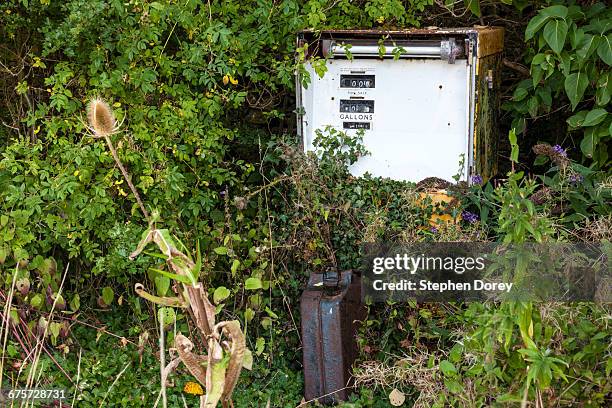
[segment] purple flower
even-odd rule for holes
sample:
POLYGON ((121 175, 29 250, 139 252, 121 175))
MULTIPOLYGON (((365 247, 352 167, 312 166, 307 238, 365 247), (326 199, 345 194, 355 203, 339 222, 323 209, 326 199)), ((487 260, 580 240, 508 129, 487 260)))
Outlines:
POLYGON ((469 223, 474 223, 478 221, 479 220, 479 216, 476 214, 466 210, 462 212, 462 219, 468 222, 469 223))
POLYGON ((564 157, 567 157, 567 152, 559 145, 554 145, 553 148, 554 152, 564 157))
POLYGON ((430 229, 430 232, 435 234, 438 233, 438 229, 437 228, 432 226, 430 229))
POLYGON ((483 177, 477 174, 471 176, 471 180, 472 184, 479 185, 483 183, 483 177))
POLYGON ((571 174, 569 177, 569 182, 574 185, 576 185, 584 181, 584 177, 582 175, 578 174, 571 174))

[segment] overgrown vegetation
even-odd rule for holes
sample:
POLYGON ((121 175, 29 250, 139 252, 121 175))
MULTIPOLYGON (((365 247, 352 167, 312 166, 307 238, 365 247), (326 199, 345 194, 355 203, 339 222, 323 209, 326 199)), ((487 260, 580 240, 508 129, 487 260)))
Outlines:
MULTIPOLYGON (((302 388, 298 298, 308 274, 330 268, 359 268, 362 244, 378 240, 547 242, 610 241, 612 188, 609 158, 612 118, 609 114, 612 12, 602 1, 472 1, 284 0, 280 1, 120 0, 7 0, 0 5, 0 281, 2 359, 0 365, 2 387, 33 385, 65 387, 77 406, 150 406, 161 404, 159 334, 171 346, 180 332, 196 340, 190 315, 172 305, 155 306, 140 299, 139 292, 154 298, 174 297, 184 282, 151 252, 129 260, 154 212, 157 224, 176 235, 176 247, 200 266, 193 282, 201 282, 219 321, 238 320, 253 354, 253 371, 242 373, 234 394, 235 406, 293 407, 301 404, 302 388), (366 177, 352 178, 346 167, 366 153, 359 141, 333 129, 322 129, 318 141, 319 157, 302 155, 295 136, 294 72, 300 68, 299 50, 295 50, 295 35, 300 29, 349 28, 402 28, 422 25, 458 26, 476 24, 504 25, 507 29, 504 80, 504 113, 500 178, 484 185, 454 186, 451 203, 438 205, 423 199, 425 186, 366 177), (86 125, 86 103, 94 96, 109 101, 121 130, 96 139, 86 125), (432 215, 457 221, 431 225, 432 215)), ((609 304, 520 304, 371 305, 359 337, 361 357, 355 372, 360 389, 348 406, 389 406, 388 395, 395 388, 417 406, 609 406, 612 365, 609 304)), ((197 405, 193 373, 180 368, 168 377, 167 406, 197 405)))

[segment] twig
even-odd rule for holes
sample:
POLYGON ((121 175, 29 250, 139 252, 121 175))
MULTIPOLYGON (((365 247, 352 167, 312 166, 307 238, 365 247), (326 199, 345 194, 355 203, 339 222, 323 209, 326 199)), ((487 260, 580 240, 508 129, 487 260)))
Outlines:
POLYGON ((159 345, 160 351, 160 368, 161 386, 162 404, 163 408, 167 408, 166 382, 164 374, 165 366, 165 343, 164 320, 164 313, 158 313, 160 329, 159 345))
POLYGON ((110 392, 119 379, 131 364, 131 362, 128 362, 126 365, 118 375, 113 382, 106 393, 103 399, 100 403, 99 407, 102 407, 107 397, 110 393, 110 392))
POLYGON ((335 394, 336 393, 350 388, 352 387, 345 387, 338 389, 328 393, 318 396, 317 398, 302 402, 296 408, 304 407, 305 406, 310 405, 310 403, 312 403, 323 397, 324 397, 335 394))
POLYGON ((14 273, 11 287, 5 307, 4 314, 4 320, 1 327, 2 331, 0 332, 3 336, 2 343, 2 351, 0 361, 0 388, 2 384, 3 374, 4 362, 6 354, 5 355, 6 346, 8 338, 9 324, 9 318, 16 280, 19 263, 18 260, 14 273))
POLYGON ((514 62, 504 58, 503 61, 504 66, 505 66, 514 70, 522 74, 523 76, 528 77, 531 75, 529 69, 523 65, 519 63, 514 62))
POLYGON ((73 398, 71 405, 71 407, 74 407, 74 404, 76 399, 77 393, 79 390, 78 386, 79 384, 82 355, 82 348, 80 348, 79 351, 79 357, 77 369, 77 377, 75 386, 75 390, 73 398))
POLYGON ((252 191, 244 198, 248 200, 263 191, 266 190, 275 185, 292 178, 292 177, 288 175, 284 175, 280 177, 279 177, 272 181, 267 184, 265 184, 256 190, 252 191))
POLYGON ((79 320, 63 316, 57 316, 61 319, 62 319, 83 325, 88 327, 93 328, 104 333, 105 334, 115 337, 119 339, 124 339, 124 338, 130 343, 136 346, 137 346, 137 343, 128 339, 124 337, 108 331, 102 327, 99 327, 89 323, 79 320))
MULTIPOLYGON (((32 387, 36 370, 39 360, 41 352, 44 348, 44 341, 48 332, 50 324, 51 323, 47 323, 44 329, 42 336, 38 340, 36 346, 35 344, 32 366, 28 375, 26 382, 26 387, 32 387)), ((49 322, 50 322, 53 316, 57 302, 62 292, 64 284, 70 264, 68 263, 64 272, 57 294, 54 299, 49 315, 49 322)))

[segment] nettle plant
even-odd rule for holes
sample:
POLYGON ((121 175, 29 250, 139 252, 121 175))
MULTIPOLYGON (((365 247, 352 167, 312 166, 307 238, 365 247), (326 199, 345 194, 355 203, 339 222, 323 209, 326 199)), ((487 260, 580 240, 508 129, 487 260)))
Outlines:
POLYGON ((610 69, 612 62, 612 10, 603 3, 597 3, 591 6, 585 7, 577 5, 553 5, 540 10, 538 14, 530 20, 525 32, 525 39, 530 46, 527 59, 530 64, 531 77, 519 83, 506 107, 514 111, 516 115, 513 125, 519 133, 524 131, 527 117, 535 119, 540 115, 550 113, 557 101, 569 100, 568 106, 574 114, 566 120, 570 131, 581 132, 580 149, 585 158, 592 159, 596 166, 602 168, 609 162, 608 144, 612 131, 612 115, 608 114, 607 109, 612 93, 612 75, 610 69))

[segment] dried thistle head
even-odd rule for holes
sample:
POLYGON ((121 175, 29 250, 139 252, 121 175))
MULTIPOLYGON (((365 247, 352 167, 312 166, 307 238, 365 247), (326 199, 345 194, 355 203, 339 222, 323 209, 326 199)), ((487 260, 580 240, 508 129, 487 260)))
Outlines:
POLYGON ((111 107, 102 98, 92 98, 88 104, 87 109, 88 120, 89 126, 95 137, 106 137, 116 132, 119 127, 111 107))

